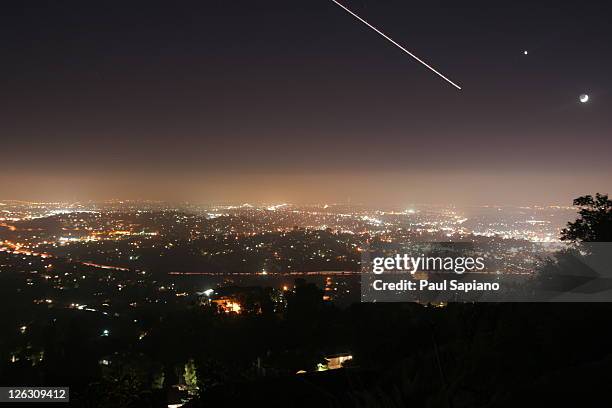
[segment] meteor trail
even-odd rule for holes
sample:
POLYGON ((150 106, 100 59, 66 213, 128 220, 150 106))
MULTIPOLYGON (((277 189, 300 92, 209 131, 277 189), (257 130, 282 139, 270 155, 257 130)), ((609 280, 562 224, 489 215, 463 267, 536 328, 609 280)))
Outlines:
POLYGON ((331 0, 336 4, 363 23, 383 37, 407 54, 443 79, 461 91, 461 87, 456 84, 432 67, 408 50, 399 44, 391 38, 375 27, 362 18, 340 3, 336 0, 331 0))

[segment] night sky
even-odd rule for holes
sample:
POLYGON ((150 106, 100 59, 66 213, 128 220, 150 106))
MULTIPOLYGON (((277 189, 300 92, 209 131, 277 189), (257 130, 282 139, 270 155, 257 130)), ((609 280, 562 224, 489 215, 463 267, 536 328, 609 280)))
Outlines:
POLYGON ((0 199, 65 200, 124 198, 220 202, 225 201, 358 202, 382 204, 569 204, 576 195, 612 191, 612 40, 611 7, 604 2, 493 2, 344 0, 345 4, 464 88, 458 91, 327 0, 291 1, 222 1, 174 2, 14 2, 0 12, 1 149, 0 199), (591 95, 588 104, 577 101, 582 92, 591 95))

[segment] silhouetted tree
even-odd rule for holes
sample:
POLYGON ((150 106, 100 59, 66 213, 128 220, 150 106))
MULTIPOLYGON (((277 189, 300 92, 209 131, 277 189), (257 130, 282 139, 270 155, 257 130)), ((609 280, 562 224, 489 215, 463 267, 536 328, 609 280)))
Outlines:
POLYGON ((313 283, 308 283, 302 278, 295 279, 295 287, 294 291, 287 294, 287 314, 288 318, 298 321, 311 321, 316 319, 318 313, 323 306, 323 292, 313 283))
POLYGON ((579 207, 579 217, 576 221, 568 223, 568 227, 562 230, 561 235, 562 240, 574 242, 608 242, 612 241, 612 200, 608 200, 608 195, 597 193, 595 197, 588 195, 580 197, 574 200, 573 205, 579 207))

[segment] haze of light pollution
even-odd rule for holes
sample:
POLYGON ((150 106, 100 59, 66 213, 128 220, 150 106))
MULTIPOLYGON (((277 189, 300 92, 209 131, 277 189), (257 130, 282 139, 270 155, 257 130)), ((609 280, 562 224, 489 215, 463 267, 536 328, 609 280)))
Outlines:
POLYGON ((71 201, 119 199, 208 202, 288 202, 299 204, 332 202, 406 206, 414 204, 499 205, 569 205, 576 196, 611 190, 609 98, 611 60, 608 41, 610 28, 601 5, 531 5, 527 14, 522 7, 509 7, 501 14, 495 5, 413 4, 397 1, 380 4, 345 3, 372 23, 458 81, 464 89, 457 91, 329 1, 299 3, 237 1, 175 6, 169 14, 165 4, 97 6, 83 3, 9 7, 0 30, 6 43, 0 79, 3 91, 2 133, 11 143, 3 148, 0 198, 39 201, 71 201), (589 94, 588 103, 579 103, 580 94, 589 94))

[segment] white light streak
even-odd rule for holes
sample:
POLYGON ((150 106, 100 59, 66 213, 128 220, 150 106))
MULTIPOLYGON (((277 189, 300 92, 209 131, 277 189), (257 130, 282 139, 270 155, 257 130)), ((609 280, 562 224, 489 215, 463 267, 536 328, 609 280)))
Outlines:
POLYGON ((336 4, 363 23, 393 44, 397 47, 420 63, 443 79, 461 91, 462 88, 458 85, 439 72, 434 68, 418 57, 398 43, 378 29, 359 16, 336 0, 331 0, 336 4))

